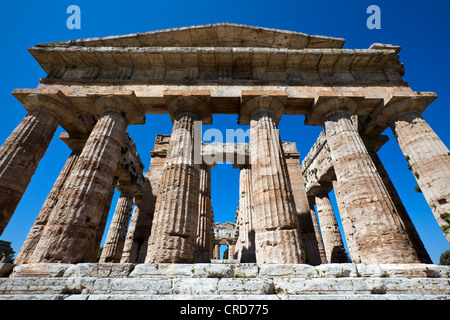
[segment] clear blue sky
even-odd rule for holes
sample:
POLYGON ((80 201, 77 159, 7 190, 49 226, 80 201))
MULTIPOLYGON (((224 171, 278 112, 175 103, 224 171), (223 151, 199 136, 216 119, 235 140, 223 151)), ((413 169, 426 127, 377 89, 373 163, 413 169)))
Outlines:
MULTIPOLYGON (((438 93, 438 98, 422 115, 448 147, 450 143, 450 131, 448 123, 450 100, 449 59, 450 1, 300 1, 235 0, 221 1, 138 1, 134 0, 120 1, 65 0, 61 1, 0 1, 0 34, 2 70, 2 83, 0 91, 0 105, 3 111, 0 120, 0 144, 4 141, 26 114, 25 108, 10 94, 12 90, 18 88, 35 88, 45 73, 26 49, 39 43, 149 31, 168 28, 222 22, 229 22, 346 38, 345 48, 367 48, 374 42, 388 43, 403 46, 399 57, 406 67, 405 79, 415 91, 432 91, 438 93), (381 30, 369 30, 366 26, 367 15, 366 10, 371 3, 381 7, 381 30), (66 27, 67 7, 73 4, 81 7, 81 30, 70 30, 66 27)), ((433 261, 437 263, 441 253, 450 248, 429 209, 422 195, 413 190, 416 182, 390 130, 385 131, 391 140, 380 150, 379 154, 399 193, 433 261)), ((13 248, 18 252, 42 205, 70 152, 57 136, 63 131, 60 127, 40 164, 9 225, 0 238, 12 242, 13 248)), ((238 182, 239 172, 230 165, 219 165, 212 169, 212 198, 216 222, 233 221, 238 199, 238 182)), ((169 117, 165 115, 147 116, 146 125, 128 127, 147 170, 150 162, 149 153, 152 149, 156 133, 171 133, 171 123, 169 117)), ((306 155, 321 129, 317 127, 304 127, 302 116, 283 116, 279 126, 282 140, 296 142, 302 158, 306 155)), ((215 115, 213 125, 217 129, 237 128, 237 116, 215 115)), ((110 212, 110 219, 118 196, 117 191, 110 212)))

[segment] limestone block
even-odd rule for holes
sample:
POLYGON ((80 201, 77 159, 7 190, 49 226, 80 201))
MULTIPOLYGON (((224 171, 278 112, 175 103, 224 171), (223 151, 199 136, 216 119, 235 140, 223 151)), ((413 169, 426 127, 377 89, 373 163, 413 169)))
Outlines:
POLYGON ((141 279, 119 278, 100 278, 95 281, 92 287, 83 291, 83 293, 96 294, 108 294, 112 293, 117 294, 170 294, 172 291, 172 284, 170 279, 141 279))
POLYGON ((12 272, 11 277, 62 277, 67 269, 72 266, 69 264, 60 264, 38 263, 33 263, 31 264, 23 264, 15 267, 12 272))
POLYGON ((357 277, 358 275, 357 269, 355 264, 348 263, 338 264, 331 263, 329 264, 325 264, 317 266, 314 268, 318 271, 319 277, 329 277, 333 278, 348 277, 357 277))
POLYGON ((318 277, 318 273, 314 267, 309 265, 303 264, 263 264, 259 266, 259 273, 258 277, 265 277, 269 278, 276 277, 305 278, 311 278, 318 277))
POLYGON ((383 271, 379 265, 369 265, 361 263, 355 265, 356 267, 357 272, 360 277, 381 277, 385 275, 384 270, 383 271))
POLYGON ((228 278, 232 277, 234 273, 233 270, 234 269, 232 264, 216 264, 201 263, 193 265, 193 276, 203 278, 228 278))
POLYGON ((275 293, 274 285, 271 279, 244 278, 241 279, 237 278, 225 278, 219 280, 218 285, 218 294, 238 294, 244 292, 248 294, 271 294, 275 293))
POLYGON ((63 274, 64 277, 92 277, 119 278, 128 277, 134 268, 135 264, 127 263, 81 263, 79 264, 71 265, 63 274))
POLYGON ((253 263, 240 263, 242 264, 237 264, 233 266, 233 277, 240 278, 244 277, 247 278, 252 278, 257 277, 259 272, 259 268, 257 264, 253 263))
POLYGON ((154 264, 146 263, 144 264, 138 264, 130 274, 129 276, 130 278, 137 277, 135 278, 158 277, 192 277, 194 273, 193 272, 193 264, 154 264))
POLYGON ((196 295, 203 294, 218 294, 218 285, 219 279, 215 278, 204 278, 200 279, 190 278, 185 279, 177 279, 173 280, 173 293, 176 294, 196 295))

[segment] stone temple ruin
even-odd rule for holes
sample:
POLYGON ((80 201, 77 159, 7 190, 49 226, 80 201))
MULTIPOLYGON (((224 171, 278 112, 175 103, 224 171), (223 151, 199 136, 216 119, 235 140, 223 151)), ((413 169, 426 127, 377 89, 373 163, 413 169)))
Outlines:
POLYGON ((35 221, 12 267, 0 280, 1 299, 29 298, 54 299, 173 298, 178 295, 203 297, 256 298, 354 297, 359 298, 387 297, 450 298, 449 267, 433 265, 377 153, 388 138, 381 133, 390 127, 445 237, 450 241, 450 151, 420 115, 437 97, 433 92, 414 92, 403 79, 404 68, 399 59, 400 46, 376 43, 365 49, 343 49, 344 39, 225 23, 116 36, 40 44, 28 49, 47 74, 36 89, 15 89, 13 94, 29 112, 0 148, 0 232, 7 226, 58 126, 66 130, 60 137, 72 151, 35 221), (211 203, 210 172, 215 163, 198 162, 198 155, 226 155, 240 171, 239 202, 234 228, 215 225, 211 203), (250 125, 250 142, 246 144, 199 144, 194 141, 196 123, 211 124, 213 114, 239 114, 239 124, 250 125), (145 124, 145 114, 169 114, 173 123, 172 135, 157 135, 149 169, 145 172, 134 142, 127 132, 127 126, 145 124), (305 125, 322 126, 323 131, 301 165, 295 143, 282 141, 277 127, 282 115, 305 115, 305 125), (214 264, 220 244, 228 244, 230 257, 237 263, 214 264), (115 188, 121 193, 108 231, 105 227, 115 188), (328 196, 334 190, 343 227, 340 231, 328 196), (96 258, 104 231, 107 235, 99 263, 96 258), (345 236, 352 264, 345 251, 341 234, 345 236))

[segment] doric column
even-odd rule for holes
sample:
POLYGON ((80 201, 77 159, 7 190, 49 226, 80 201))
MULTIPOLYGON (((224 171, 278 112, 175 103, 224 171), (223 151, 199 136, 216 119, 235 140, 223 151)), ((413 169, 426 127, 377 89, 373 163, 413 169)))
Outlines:
POLYGON ((168 108, 173 120, 173 128, 170 140, 168 154, 162 173, 162 177, 159 188, 159 192, 156 204, 152 228, 148 244, 147 254, 145 262, 150 263, 192 263, 194 259, 194 253, 196 244, 199 201, 200 164, 194 164, 194 122, 211 116, 207 102, 200 98, 192 96, 179 96, 168 103, 168 108))
POLYGON ((429 95, 423 94, 413 97, 393 97, 387 101, 385 107, 380 113, 376 119, 376 121, 382 124, 386 124, 390 126, 396 138, 406 160, 423 194, 446 238, 450 243, 450 151, 427 123, 420 115, 429 103, 437 97, 433 94, 429 95))
POLYGON ((329 197, 327 193, 319 193, 321 192, 315 194, 315 199, 319 221, 326 256, 328 263, 343 263, 347 262, 347 256, 345 250, 343 241, 341 237, 337 220, 329 197))
POLYGON ((312 217, 303 177, 301 170, 299 159, 300 154, 297 151, 295 143, 283 142, 283 148, 286 160, 290 182, 293 194, 299 225, 299 231, 305 252, 305 263, 313 265, 317 265, 321 264, 321 258, 319 248, 319 242, 321 241, 320 230, 318 234, 315 231, 314 225, 315 213, 312 217))
POLYGON ((238 259, 243 263, 247 263, 256 262, 255 243, 255 232, 252 220, 253 211, 252 196, 252 179, 251 170, 248 166, 240 168, 239 193, 239 235, 240 249, 238 255, 238 259))
POLYGON ((277 124, 280 119, 284 105, 278 98, 266 96, 256 96, 242 104, 240 117, 241 123, 245 115, 250 119, 250 154, 252 170, 252 182, 254 214, 252 220, 255 231, 256 263, 304 263, 305 256, 298 228, 298 222, 295 205, 289 180, 286 162, 282 148, 281 141, 277 124))
POLYGON ((130 217, 134 198, 133 194, 126 191, 122 191, 118 200, 115 210, 100 258, 99 262, 120 262, 125 241, 128 224, 130 217))
POLYGON ((29 184, 38 164, 46 151, 59 124, 63 121, 67 122, 71 121, 71 114, 62 103, 40 95, 33 94, 25 98, 24 105, 28 113, 3 144, 0 148, 0 234, 2 234, 29 184))
POLYGON ((150 152, 151 160, 148 173, 144 173, 145 183, 142 201, 136 204, 132 216, 121 260, 122 263, 144 263, 147 252, 148 242, 150 235, 157 197, 163 169, 167 154, 167 150, 169 145, 170 135, 160 135, 156 137, 154 144, 154 150, 150 152))
POLYGON ((119 159, 127 125, 127 119, 122 108, 127 107, 131 109, 133 105, 121 97, 106 96, 96 100, 97 106, 104 110, 92 131, 68 180, 64 187, 62 194, 50 218, 32 257, 32 262, 59 262, 70 263, 89 262, 92 258, 92 252, 102 220, 105 207, 107 203, 119 159))
POLYGON ((210 260, 212 245, 212 240, 210 231, 212 226, 211 198, 211 167, 205 164, 201 164, 200 177, 199 200, 199 208, 197 230, 197 236, 194 261, 197 262, 209 262, 210 260))
POLYGON ((361 258, 358 245, 355 240, 355 226, 351 218, 355 217, 348 215, 344 202, 344 195, 340 191, 339 185, 337 181, 332 181, 333 189, 335 196, 344 232, 346 239, 348 250, 353 263, 361 263, 361 258))
POLYGON ((313 196, 308 196, 308 203, 310 212, 310 216, 312 221, 313 226, 315 235, 315 239, 317 239, 317 248, 319 256, 319 261, 315 261, 314 265, 315 264, 324 264, 328 263, 325 252, 325 250, 321 233, 318 220, 316 214, 315 207, 314 209, 315 203, 315 197, 313 196))
POLYGON ((20 264, 27 263, 30 256, 32 255, 37 244, 47 223, 52 211, 56 205, 61 195, 64 185, 73 169, 78 159, 86 140, 70 139, 70 144, 72 151, 53 186, 42 207, 33 225, 30 230, 26 239, 20 251, 15 260, 15 264, 20 264))
POLYGON ((218 259, 216 260, 220 259, 220 244, 216 242, 214 244, 214 252, 213 259, 218 259))
POLYGON ((343 203, 347 212, 355 227, 354 239, 360 253, 362 263, 415 263, 419 262, 417 254, 407 236, 394 205, 366 149, 362 140, 353 124, 349 114, 353 114, 357 107, 355 101, 349 98, 331 97, 319 97, 312 111, 314 115, 309 114, 307 118, 309 123, 318 117, 323 123, 335 170, 343 203))
POLYGON ((427 252, 422 241, 419 236, 414 225, 411 220, 410 217, 405 208, 402 201, 399 196, 396 189, 391 180, 382 162, 377 153, 380 143, 376 140, 380 140, 384 142, 388 140, 387 136, 378 136, 378 139, 363 139, 366 147, 373 162, 376 167, 379 174, 397 210, 406 233, 410 241, 414 247, 417 253, 419 258, 422 263, 433 263, 427 252))

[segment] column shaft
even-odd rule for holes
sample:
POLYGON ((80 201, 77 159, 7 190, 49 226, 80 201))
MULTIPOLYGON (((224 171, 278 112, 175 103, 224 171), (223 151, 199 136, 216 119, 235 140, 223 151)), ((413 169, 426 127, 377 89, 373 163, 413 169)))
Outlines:
POLYGON ((195 113, 184 111, 176 114, 172 133, 170 140, 168 155, 162 174, 158 196, 156 204, 151 234, 149 240, 146 259, 146 263, 193 263, 194 256, 198 216, 200 173, 199 165, 194 164, 194 148, 193 143, 194 121, 200 119, 195 113))
POLYGON ((126 236, 128 224, 130 217, 133 204, 134 195, 125 192, 121 194, 118 200, 115 210, 100 258, 100 262, 120 262, 120 258, 121 258, 126 236))
POLYGON ((355 228, 355 241, 363 263, 415 263, 419 262, 417 255, 406 235, 397 212, 381 179, 358 133, 354 127, 347 111, 337 111, 329 114, 324 118, 324 125, 328 143, 330 148, 334 167, 346 213, 350 216, 355 228))
POLYGON ((82 149, 74 150, 68 158, 59 175, 45 201, 21 249, 15 260, 15 264, 20 264, 27 263, 29 258, 33 253, 51 214, 59 199, 65 183, 74 167, 76 162, 78 159, 82 149))
POLYGON ((255 243, 255 232, 252 220, 253 211, 252 196, 252 180, 251 169, 247 168, 240 168, 240 177, 239 192, 240 196, 239 205, 239 219, 240 223, 239 228, 239 237, 240 245, 239 256, 240 262, 247 263, 251 263, 256 262, 255 243))
POLYGON ((258 263, 304 263, 304 254, 298 228, 298 222, 296 214, 295 205, 289 181, 286 163, 277 126, 272 111, 257 111, 252 114, 250 125, 250 145, 252 168, 252 181, 254 209, 253 219, 255 231, 256 258, 258 263))
POLYGON ((328 194, 322 193, 316 194, 315 198, 320 227, 327 260, 330 263, 348 263, 343 241, 341 237, 337 220, 330 200, 328 194))
POLYGON ((399 214, 399 216, 402 222, 407 235, 410 241, 414 247, 417 253, 419 258, 422 263, 433 263, 427 252, 422 241, 419 236, 414 225, 411 220, 395 188, 391 180, 378 155, 375 151, 369 151, 369 154, 376 167, 385 186, 399 214))
POLYGON ((74 169, 69 177, 59 200, 32 257, 32 262, 53 262, 76 263, 90 261, 98 230, 114 177, 127 124, 126 119, 118 112, 107 110, 97 122, 86 143, 74 169))
POLYGON ((199 204, 199 212, 197 230, 197 237, 194 262, 209 262, 211 253, 212 243, 210 230, 212 226, 211 198, 211 169, 208 165, 202 164, 200 172, 199 204))
POLYGON ((391 128, 408 163, 427 202, 431 209, 446 238, 450 243, 450 151, 426 122, 417 112, 413 111, 401 113, 391 121, 391 128))
POLYGON ((39 162, 45 153, 59 124, 59 118, 51 112, 45 111, 43 108, 34 109, 28 113, 3 144, 0 148, 0 235, 2 234, 29 184, 39 162))

